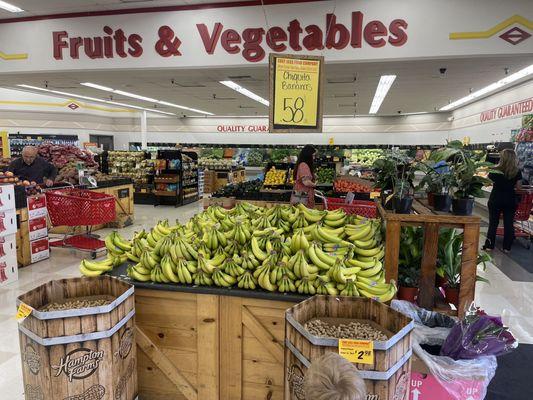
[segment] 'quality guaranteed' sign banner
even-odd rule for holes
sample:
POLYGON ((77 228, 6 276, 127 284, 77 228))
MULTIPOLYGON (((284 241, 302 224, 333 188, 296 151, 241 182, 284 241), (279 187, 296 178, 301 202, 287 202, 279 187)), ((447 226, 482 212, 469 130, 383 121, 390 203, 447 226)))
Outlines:
POLYGON ((498 54, 525 54, 531 51, 531 0, 447 0, 405 0, 401 2, 386 0, 333 2, 329 1, 304 2, 295 0, 287 4, 258 5, 258 1, 219 5, 197 9, 183 7, 168 7, 163 11, 148 9, 138 13, 89 16, 79 15, 67 18, 54 18, 20 22, 0 23, 0 72, 55 71, 85 69, 226 67, 266 63, 268 53, 323 55, 327 62, 346 62, 498 54))

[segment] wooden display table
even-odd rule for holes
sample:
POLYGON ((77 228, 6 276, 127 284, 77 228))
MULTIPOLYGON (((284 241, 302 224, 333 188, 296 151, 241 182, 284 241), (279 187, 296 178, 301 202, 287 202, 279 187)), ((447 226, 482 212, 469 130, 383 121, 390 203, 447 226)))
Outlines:
POLYGON ((195 287, 166 284, 131 282, 125 275, 126 266, 122 265, 110 273, 135 284, 136 316, 136 338, 138 350, 139 397, 146 400, 174 399, 179 400, 216 400, 261 399, 282 400, 284 388, 284 358, 285 310, 309 296, 245 290, 205 287, 195 287))
POLYGON ((427 203, 415 199, 413 203, 413 214, 397 214, 382 207, 381 203, 377 203, 379 212, 386 225, 386 238, 385 261, 386 280, 398 280, 398 273, 401 227, 406 226, 422 227, 424 231, 424 246, 422 251, 421 272, 418 303, 421 307, 448 313, 457 314, 462 317, 465 310, 474 299, 476 279, 480 226, 480 218, 475 216, 458 216, 447 213, 439 213, 427 207, 427 203), (463 229, 463 241, 461 275, 461 281, 459 295, 459 303, 457 313, 450 309, 449 305, 436 301, 435 290, 436 266, 438 249, 439 231, 441 227, 463 229))

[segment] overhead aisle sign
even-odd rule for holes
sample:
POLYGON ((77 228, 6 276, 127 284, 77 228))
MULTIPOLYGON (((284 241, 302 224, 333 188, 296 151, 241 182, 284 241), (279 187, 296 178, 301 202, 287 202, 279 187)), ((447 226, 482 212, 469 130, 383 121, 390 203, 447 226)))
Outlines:
POLYGON ((320 56, 303 56, 270 54, 270 105, 269 132, 322 132, 323 106, 323 96, 324 58, 320 56))
POLYGON ((393 2, 386 0, 329 2, 323 1, 293 0, 289 2, 271 1, 228 2, 212 4, 172 6, 131 10, 105 11, 46 17, 38 16, 0 20, 0 73, 91 70, 130 69, 236 67, 246 65, 266 65, 268 53, 324 55, 329 62, 372 62, 417 59, 470 57, 492 55, 530 55, 533 38, 533 24, 530 0, 410 0, 393 2))

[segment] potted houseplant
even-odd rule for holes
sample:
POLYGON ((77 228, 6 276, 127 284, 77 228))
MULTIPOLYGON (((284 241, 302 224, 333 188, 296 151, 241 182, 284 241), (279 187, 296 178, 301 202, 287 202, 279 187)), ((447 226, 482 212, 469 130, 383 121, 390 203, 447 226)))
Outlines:
POLYGON ((451 182, 452 175, 450 171, 448 163, 444 161, 434 162, 430 160, 419 164, 419 169, 425 174, 418 185, 417 189, 424 189, 425 187, 428 195, 428 204, 437 211, 449 212, 451 205, 451 198, 449 194, 449 189, 451 182))
POLYGON ((397 295, 398 299, 414 302, 418 294, 421 265, 423 242, 423 230, 419 227, 402 227, 401 236, 401 241, 399 255, 399 275, 398 279, 399 287, 397 295))
MULTIPOLYGON (((442 252, 439 252, 439 263, 445 276, 446 284, 444 288, 445 298, 449 303, 453 304, 457 307, 458 306, 462 259, 463 235, 458 233, 453 228, 447 236, 448 240, 445 244, 442 252)), ((482 266, 483 270, 485 270, 487 262, 491 261, 491 257, 488 253, 481 251, 477 257, 477 264, 482 266)), ((478 275, 477 275, 475 280, 487 283, 491 283, 486 279, 478 275)))
POLYGON ((381 157, 374 161, 373 166, 372 165, 375 175, 375 182, 374 187, 382 190, 381 198, 383 206, 387 209, 392 209, 392 202, 390 196, 393 190, 394 184, 394 179, 397 175, 397 163, 390 150, 381 157))
POLYGON ((387 209, 393 209, 398 213, 409 213, 410 211, 413 199, 412 194, 412 183, 416 167, 412 162, 412 159, 402 152, 398 150, 390 150, 383 153, 383 157, 374 162, 373 167, 376 174, 376 180, 375 187, 382 189, 382 198, 384 205, 387 209))
POLYGON ((492 165, 484 161, 484 157, 478 160, 472 152, 465 149, 460 141, 448 142, 448 146, 444 152, 451 163, 450 169, 451 171, 450 185, 453 193, 452 206, 452 212, 457 215, 471 215, 473 210, 474 200, 475 197, 484 197, 483 186, 489 185, 491 181, 483 176, 478 175, 480 169, 492 165))
POLYGON ((399 273, 398 282, 399 286, 397 296, 398 300, 405 300, 414 303, 418 295, 419 290, 420 268, 413 266, 408 266, 399 269, 399 273))
POLYGON ((411 210, 413 199, 411 188, 412 184, 410 183, 413 181, 407 178, 401 177, 395 180, 394 192, 390 195, 393 199, 393 208, 396 213, 403 214, 409 214, 411 210))

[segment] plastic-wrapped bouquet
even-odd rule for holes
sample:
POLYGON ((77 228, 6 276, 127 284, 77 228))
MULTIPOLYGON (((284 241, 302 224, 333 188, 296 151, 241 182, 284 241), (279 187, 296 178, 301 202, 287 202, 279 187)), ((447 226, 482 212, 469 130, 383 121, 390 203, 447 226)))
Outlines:
POLYGON ((518 343, 508 328, 504 326, 501 317, 488 316, 483 310, 472 305, 462 320, 452 328, 441 349, 440 355, 450 357, 456 360, 476 359, 483 356, 498 356, 509 352, 517 347, 518 343))

